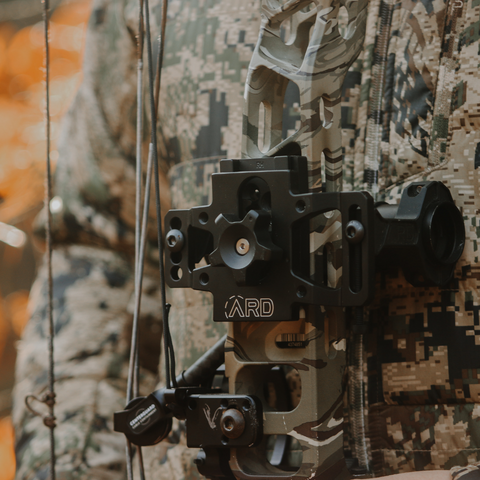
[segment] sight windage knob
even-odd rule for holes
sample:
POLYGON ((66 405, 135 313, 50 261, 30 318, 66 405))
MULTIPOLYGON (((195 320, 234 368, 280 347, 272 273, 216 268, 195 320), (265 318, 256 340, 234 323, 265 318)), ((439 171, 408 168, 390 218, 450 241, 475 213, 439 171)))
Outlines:
POLYGON ((283 254, 282 250, 273 243, 270 236, 271 215, 264 211, 250 210, 241 222, 229 216, 221 214, 216 218, 215 223, 221 230, 217 248, 210 254, 209 259, 212 266, 225 266, 231 269, 234 278, 238 285, 256 285, 261 281, 269 262, 281 260, 283 254))

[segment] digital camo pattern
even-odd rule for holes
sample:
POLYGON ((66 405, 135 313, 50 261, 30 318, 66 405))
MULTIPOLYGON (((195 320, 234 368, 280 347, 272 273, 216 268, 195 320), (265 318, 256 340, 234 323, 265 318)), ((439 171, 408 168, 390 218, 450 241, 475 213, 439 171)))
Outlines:
POLYGON ((260 0, 245 0, 240 2, 220 0, 174 0, 169 3, 163 78, 160 105, 160 121, 165 151, 174 156, 176 162, 202 159, 239 158, 241 148, 242 117, 237 113, 242 111, 244 86, 247 73, 247 69, 258 34, 260 18, 260 0))
MULTIPOLYGON (((480 105, 478 64, 479 38, 477 32, 480 3, 475 1, 423 2, 418 1, 370 2, 366 44, 362 55, 347 76, 342 118, 347 171, 356 189, 377 183, 379 199, 397 203, 402 191, 411 181, 439 180, 447 185, 464 216, 467 235, 467 243, 453 280, 447 289, 415 288, 407 283, 401 274, 392 274, 378 279, 376 300, 368 315, 369 331, 364 343, 364 382, 348 387, 364 390, 366 403, 365 414, 371 469, 377 476, 416 470, 451 469, 456 477, 480 478, 480 473, 474 465, 480 461, 479 417, 480 343, 478 337, 477 231, 478 193, 479 138, 477 113, 480 105), (369 144, 378 154, 378 182, 369 159, 369 144), (379 117, 375 111, 378 91, 382 91, 382 111, 379 117), (376 85, 373 77, 383 70, 384 82, 376 85), (388 47, 381 44, 386 34, 388 47), (373 121, 379 127, 368 130, 373 121)), ((350 405, 346 430, 351 432, 351 422, 357 411, 356 405, 350 405)), ((355 447, 351 435, 347 435, 347 454, 355 447)))
POLYGON ((356 122, 351 120, 350 113, 348 124, 364 128, 355 139, 356 147, 355 188, 369 187, 371 191, 375 182, 379 191, 401 181, 438 163, 440 157, 429 152, 445 150, 446 133, 445 126, 448 122, 449 110, 453 95, 452 74, 453 63, 447 59, 453 55, 456 36, 451 28, 456 22, 457 9, 452 10, 454 2, 399 2, 381 1, 370 3, 366 42, 360 76, 350 71, 352 81, 355 76, 361 91, 356 122), (433 146, 439 138, 443 138, 443 148, 438 142, 433 146), (432 124, 434 130, 432 139, 432 124))
MULTIPOLYGON (((55 411, 57 424, 56 431, 57 479, 116 479, 125 477, 125 439, 113 431, 113 412, 124 408, 133 305, 133 273, 130 263, 116 253, 90 247, 76 246, 56 249, 53 257, 54 291, 56 404, 55 411)), ((42 419, 33 415, 25 409, 24 399, 27 394, 35 394, 39 399, 46 390, 48 361, 47 350, 47 334, 48 330, 46 269, 42 269, 31 292, 31 319, 19 345, 14 396, 13 419, 16 429, 17 478, 23 480, 49 478, 49 429, 43 425, 42 419)), ((161 332, 158 304, 158 285, 147 276, 144 282, 144 305, 140 332, 142 393, 147 394, 154 388, 161 332)), ((46 406, 36 402, 30 402, 36 410, 46 412, 46 406)))
MULTIPOLYGON (((377 300, 369 315, 369 332, 365 341, 365 381, 348 387, 365 391, 367 443, 372 472, 377 475, 410 471, 452 468, 453 475, 478 478, 479 449, 478 390, 480 370, 478 300, 478 167, 480 163, 478 32, 480 2, 451 0, 382 2, 371 0, 368 6, 366 37, 363 51, 347 73, 341 105, 344 158, 344 189, 364 189, 366 129, 374 97, 372 78, 379 69, 385 71, 381 136, 370 139, 379 142, 378 198, 397 202, 406 183, 417 179, 444 180, 465 217, 468 243, 451 287, 443 291, 410 287, 400 274, 379 279, 377 300), (388 30, 387 60, 377 57, 376 38, 382 29, 388 30)), ((66 121, 57 176, 57 193, 63 197, 64 213, 60 216, 57 240, 98 245, 125 250, 133 249, 133 182, 136 4, 95 0, 89 28, 84 85, 66 121)), ((160 144, 164 169, 180 160, 239 156, 243 84, 260 25, 260 2, 200 1, 170 1, 168 43, 161 102, 169 107, 161 109, 160 144)), ((85 478, 123 478, 124 438, 111 432, 111 412, 123 407, 125 367, 119 377, 101 365, 90 389, 106 402, 98 404, 99 428, 95 422, 88 398, 75 416, 63 396, 78 406, 76 392, 87 392, 88 383, 78 382, 75 390, 68 368, 78 377, 84 366, 81 356, 67 368, 68 392, 59 384, 58 418, 63 420, 66 435, 57 427, 60 438, 70 440, 61 451, 65 472, 74 464, 85 478), (102 430, 101 435, 84 433, 85 424, 102 430)), ((28 416, 22 406, 25 393, 40 393, 46 382, 43 360, 47 356, 36 335, 27 333, 20 354, 18 384, 15 398, 19 478, 42 478, 48 463, 48 442, 35 440, 49 434, 39 419, 28 416)), ((191 461, 197 453, 185 448, 180 424, 169 438, 170 444, 144 450, 150 478, 179 479, 200 478, 191 461)), ((194 299, 184 292, 190 315, 183 317, 180 310, 174 327, 182 356, 194 358, 216 334, 201 326, 203 336, 196 334, 194 299), (200 341, 201 348, 194 347, 189 335, 200 341)), ((82 297, 79 312, 88 307, 89 315, 69 334, 80 344, 79 333, 103 312, 97 301, 98 277, 87 277, 94 287, 82 297)), ((209 197, 193 185, 209 175, 202 171, 188 183, 184 177, 176 191, 182 195, 176 206, 209 197)), ((108 288, 106 297, 118 288, 124 293, 109 323, 123 332, 127 287, 108 288)), ((111 260, 131 269, 118 255, 90 248, 95 266, 111 260)), ((349 430, 357 406, 346 403, 346 455, 355 449, 349 430)), ((32 306, 39 305, 27 332, 42 324, 42 295, 32 296, 32 306)), ((156 281, 152 275, 150 313, 160 309, 155 293, 156 281)), ((207 299, 202 296, 201 325, 209 318, 207 299)), ((97 333, 91 343, 103 355, 102 336, 97 333)), ((127 339, 115 350, 126 359, 127 339)), ((85 361, 86 376, 92 367, 93 354, 85 361)), ((146 358, 156 358, 157 353, 147 353, 146 358)), ((289 107, 298 114, 298 105, 289 107)), ((153 387, 147 380, 145 390, 153 387)))

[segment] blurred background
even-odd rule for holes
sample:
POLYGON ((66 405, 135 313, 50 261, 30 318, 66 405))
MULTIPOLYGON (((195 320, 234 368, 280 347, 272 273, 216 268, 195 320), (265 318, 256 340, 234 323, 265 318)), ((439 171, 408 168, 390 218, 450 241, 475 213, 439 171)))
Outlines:
MULTIPOLYGON (((44 32, 41 0, 0 0, 0 480, 13 480, 15 471, 15 461, 13 451, 14 440, 10 417, 11 407, 11 390, 14 382, 15 350, 17 342, 28 319, 28 293, 35 276, 36 269, 43 256, 43 243, 32 237, 33 220, 43 206, 43 191, 46 151, 45 131, 44 32)), ((54 166, 58 158, 56 143, 61 118, 68 108, 81 81, 81 70, 85 33, 90 11, 90 0, 51 0, 50 47, 50 67, 51 159, 54 166)))

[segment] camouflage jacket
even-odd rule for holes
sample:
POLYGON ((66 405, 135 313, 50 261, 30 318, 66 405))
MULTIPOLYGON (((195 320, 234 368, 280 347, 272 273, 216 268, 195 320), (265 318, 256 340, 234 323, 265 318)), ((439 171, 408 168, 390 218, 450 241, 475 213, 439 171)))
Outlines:
MULTIPOLYGON (((356 457, 357 442, 348 426, 360 415, 365 421, 367 454, 375 476, 419 470, 452 469, 452 475, 479 476, 480 446, 480 325, 478 315, 476 212, 480 209, 476 168, 480 165, 480 75, 478 71, 480 1, 370 0, 369 7, 364 50, 347 75, 342 103, 342 127, 346 189, 362 189, 371 172, 370 146, 379 147, 379 199, 396 203, 405 187, 414 180, 441 180, 449 187, 466 223, 467 243, 453 280, 447 289, 414 288, 400 275, 378 278, 377 296, 368 313, 368 331, 364 344, 365 381, 357 386, 350 377, 348 388, 364 391, 365 407, 360 411, 346 401, 345 455, 356 457), (382 115, 372 111, 380 93, 382 115)), ((89 27, 83 84, 64 122, 55 190, 64 205, 54 216, 58 248, 54 263, 56 296, 59 464, 60 478, 120 478, 124 474, 123 439, 112 431, 112 412, 122 406, 131 311, 128 299, 133 290, 131 259, 134 217, 135 55, 136 3, 95 0, 89 27)), ((221 157, 239 158, 241 141, 241 116, 245 76, 260 25, 260 0, 170 0, 158 127, 164 185, 170 168, 173 206, 184 208, 209 202, 209 178, 221 157)), ((44 384, 46 372, 41 350, 42 326, 45 321, 45 276, 41 272, 32 295, 32 319, 20 346, 14 416, 17 427, 18 478, 44 478, 48 455, 44 428, 22 408, 22 396, 44 384)), ((171 293, 173 334, 181 369, 188 365, 219 338, 224 327, 211 321, 210 298, 199 293, 176 290, 171 293)), ((180 424, 165 443, 146 452, 147 474, 166 479, 199 478, 190 461, 196 455, 186 448, 180 424)), ((153 388, 158 350, 152 343, 160 336, 157 278, 148 273, 144 288, 142 361, 145 391, 153 388)), ((295 107, 286 101, 294 125, 295 107)), ((151 11, 159 19, 159 7, 155 2, 151 11)))

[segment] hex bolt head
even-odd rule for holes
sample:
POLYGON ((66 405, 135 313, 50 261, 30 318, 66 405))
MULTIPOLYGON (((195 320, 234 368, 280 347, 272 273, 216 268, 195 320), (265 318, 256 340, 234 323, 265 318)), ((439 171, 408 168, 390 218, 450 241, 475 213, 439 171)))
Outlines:
POLYGON ((183 234, 180 230, 174 229, 172 229, 167 233, 166 238, 166 245, 169 249, 169 250, 173 252, 177 252, 181 250, 183 248, 184 242, 184 238, 183 234))
POLYGON ((243 433, 245 429, 245 420, 243 414, 238 410, 234 408, 228 408, 222 415, 220 422, 221 429, 223 434, 228 438, 233 439, 240 437, 243 433))
POLYGON ((243 238, 242 238, 238 240, 236 244, 236 250, 238 254, 243 256, 244 255, 248 253, 250 246, 250 245, 247 239, 243 238))
POLYGON ((362 241, 364 237, 365 233, 364 227, 358 220, 353 220, 349 222, 345 228, 345 232, 348 242, 352 244, 356 244, 362 241))

